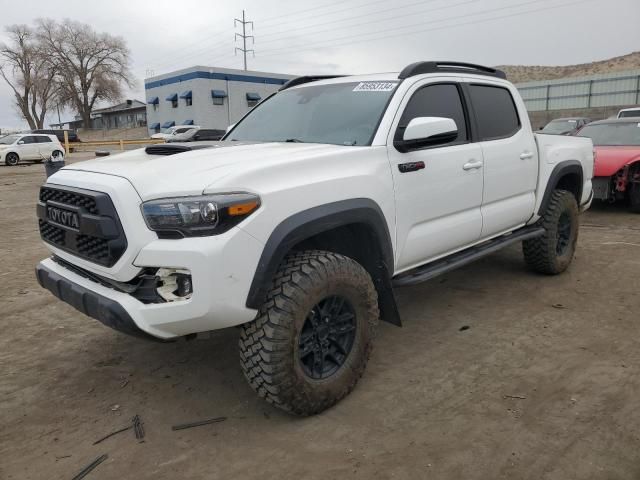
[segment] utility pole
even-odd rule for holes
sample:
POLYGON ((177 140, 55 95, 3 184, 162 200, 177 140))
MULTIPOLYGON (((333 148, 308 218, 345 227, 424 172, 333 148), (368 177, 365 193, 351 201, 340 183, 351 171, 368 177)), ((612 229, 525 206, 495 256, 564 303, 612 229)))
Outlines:
POLYGON ((246 35, 246 25, 251 23, 251 28, 253 32, 253 21, 247 21, 245 18, 245 12, 243 9, 242 14, 242 19, 234 18, 234 28, 239 22, 242 26, 242 34, 236 32, 235 34, 234 41, 236 41, 238 37, 242 38, 243 44, 243 48, 235 47, 235 52, 237 55, 237 51, 241 51, 243 53, 244 61, 244 70, 247 71, 247 52, 251 52, 255 58, 255 51, 252 49, 247 49, 247 38, 251 38, 253 45, 254 41, 254 35, 246 35))

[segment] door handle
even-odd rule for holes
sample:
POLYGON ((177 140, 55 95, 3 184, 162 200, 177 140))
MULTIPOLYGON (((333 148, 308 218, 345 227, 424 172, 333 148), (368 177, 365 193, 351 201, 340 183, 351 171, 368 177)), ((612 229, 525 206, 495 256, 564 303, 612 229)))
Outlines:
POLYGON ((520 159, 523 160, 529 159, 533 158, 534 154, 531 152, 526 151, 521 154, 520 155, 520 159))
POLYGON ((466 163, 462 166, 463 170, 467 170, 478 169, 482 168, 483 164, 481 161, 475 160, 470 160, 470 161, 466 163))

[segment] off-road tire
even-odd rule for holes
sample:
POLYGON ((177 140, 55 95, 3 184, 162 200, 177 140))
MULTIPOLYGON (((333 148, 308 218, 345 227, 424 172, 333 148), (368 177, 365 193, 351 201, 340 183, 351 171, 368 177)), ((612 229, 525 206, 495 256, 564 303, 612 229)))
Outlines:
POLYGON ((523 241, 523 250, 525 261, 530 268, 537 272, 552 275, 558 274, 566 270, 570 264, 574 256, 579 227, 579 211, 575 196, 570 192, 563 190, 555 190, 538 224, 546 230, 542 236, 523 241), (562 252, 558 252, 559 244, 559 224, 562 219, 570 222, 570 232, 565 247, 562 252))
POLYGON ((286 257, 275 275, 266 300, 259 310, 256 320, 242 326, 239 343, 241 366, 250 385, 263 399, 277 407, 290 413, 303 416, 316 414, 330 408, 352 391, 365 370, 379 318, 377 295, 372 279, 364 268, 351 258, 327 251, 310 250, 291 254, 286 257), (349 302, 355 314, 355 337, 351 348, 343 364, 327 378, 313 379, 304 372, 299 355, 299 336, 308 314, 322 299, 338 294, 349 302))
POLYGON ((629 207, 631 212, 636 213, 640 213, 640 182, 634 182, 629 184, 630 185, 629 190, 629 207))
POLYGON ((19 156, 15 153, 11 152, 6 155, 5 160, 5 164, 8 166, 14 166, 18 165, 19 161, 19 156))

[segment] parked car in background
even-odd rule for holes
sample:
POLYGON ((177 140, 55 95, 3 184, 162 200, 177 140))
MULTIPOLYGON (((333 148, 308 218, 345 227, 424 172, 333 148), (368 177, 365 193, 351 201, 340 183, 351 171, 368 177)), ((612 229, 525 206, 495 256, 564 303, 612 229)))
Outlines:
POLYGON ((28 160, 40 162, 54 156, 62 155, 64 149, 56 136, 54 135, 36 134, 29 133, 25 134, 18 134, 8 135, 0 138, 0 161, 4 160, 5 164, 9 166, 16 166, 21 160, 28 160))
POLYGON ((640 118, 609 119, 591 123, 578 132, 578 136, 591 138, 596 152, 596 158, 593 182, 594 198, 612 202, 619 200, 628 199, 632 211, 640 213, 640 118))
POLYGON ((553 120, 544 127, 542 128, 540 133, 562 135, 573 135, 581 129, 581 128, 592 121, 588 118, 580 117, 572 117, 570 118, 561 118, 553 120))
POLYGON ((60 143, 64 143, 64 132, 67 132, 69 142, 79 142, 81 141, 75 131, 67 129, 38 129, 30 131, 32 133, 52 135, 55 135, 60 143))
POLYGON ((636 108, 631 108, 623 109, 618 112, 617 118, 619 118, 640 117, 640 107, 634 107, 636 108))
POLYGON ((225 135, 225 130, 213 129, 193 129, 184 133, 173 135, 166 141, 170 143, 179 142, 213 141, 219 141, 225 135))
POLYGON ((194 129, 200 129, 200 126, 188 125, 176 125, 178 126, 169 127, 165 132, 153 134, 151 137, 153 139, 163 139, 167 140, 174 135, 186 133, 188 131, 194 129))

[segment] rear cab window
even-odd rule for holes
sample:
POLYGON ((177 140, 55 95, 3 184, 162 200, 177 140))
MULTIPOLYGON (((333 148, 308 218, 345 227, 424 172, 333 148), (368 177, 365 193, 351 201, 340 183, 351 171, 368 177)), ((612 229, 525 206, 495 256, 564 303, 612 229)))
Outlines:
POLYGON ((508 138, 514 135, 520 130, 522 126, 515 103, 510 91, 505 87, 483 84, 477 84, 471 83, 469 87, 470 98, 475 115, 478 133, 478 141, 487 141, 508 138))

